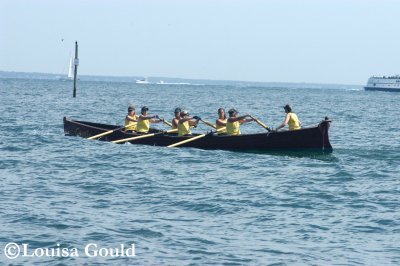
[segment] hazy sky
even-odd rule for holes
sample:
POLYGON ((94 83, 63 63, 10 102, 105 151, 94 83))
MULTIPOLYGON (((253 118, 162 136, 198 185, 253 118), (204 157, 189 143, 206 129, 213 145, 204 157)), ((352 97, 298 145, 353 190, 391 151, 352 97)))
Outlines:
POLYGON ((277 82, 302 82, 364 84, 370 75, 385 75, 400 74, 400 1, 390 0, 278 0, 274 1, 240 0, 170 0, 147 0, 143 1, 103 0, 70 1, 58 0, 0 0, 0 70, 7 71, 41 72, 54 73, 66 72, 69 59, 73 52, 75 39, 79 42, 80 74, 91 75, 136 76, 156 76, 190 78, 277 82))

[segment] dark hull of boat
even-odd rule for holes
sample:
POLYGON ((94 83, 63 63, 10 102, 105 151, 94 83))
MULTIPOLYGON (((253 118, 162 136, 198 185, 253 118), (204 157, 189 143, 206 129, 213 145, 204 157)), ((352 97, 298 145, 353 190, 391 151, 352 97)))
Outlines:
MULTIPOLYGON (((331 121, 325 120, 314 127, 306 128, 294 131, 286 131, 251 134, 247 134, 236 136, 219 136, 210 133, 204 137, 182 145, 179 147, 191 147, 203 149, 240 150, 246 151, 257 150, 285 150, 314 149, 327 152, 332 152, 332 147, 329 140, 328 131, 331 121)), ((64 117, 64 131, 66 136, 78 136, 86 138, 111 130, 121 127, 117 126, 88 122, 72 120, 64 117)), ((133 144, 140 144, 158 146, 167 146, 192 137, 198 135, 188 136, 178 136, 175 134, 167 134, 161 133, 152 137, 145 138, 129 141, 133 144)), ((118 130, 99 139, 103 141, 111 141, 136 136, 136 133, 129 133, 118 130)), ((162 132, 155 129, 151 129, 151 133, 162 132)))
POLYGON ((364 87, 365 90, 374 91, 383 91, 396 92, 400 92, 400 89, 396 88, 387 88, 371 87, 364 87))

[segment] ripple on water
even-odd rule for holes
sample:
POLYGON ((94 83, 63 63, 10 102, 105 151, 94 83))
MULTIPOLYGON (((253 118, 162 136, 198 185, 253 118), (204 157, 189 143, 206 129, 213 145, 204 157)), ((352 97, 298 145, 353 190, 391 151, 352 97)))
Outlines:
MULTIPOLYGON (((397 95, 340 89, 301 89, 223 86, 169 86, 162 89, 152 85, 141 87, 127 83, 80 81, 81 94, 75 99, 70 98, 70 85, 57 81, 5 80, 0 78, 1 110, 0 141, 0 223, 2 227, 0 242, 30 243, 34 248, 52 247, 59 242, 66 246, 83 248, 88 242, 110 247, 122 243, 136 243, 137 257, 131 260, 106 258, 89 262, 86 258, 47 260, 42 264, 88 264, 201 265, 213 264, 230 265, 286 265, 290 264, 321 265, 343 264, 399 265, 400 203, 399 161, 400 157, 398 137, 399 121, 395 119, 386 127, 388 106, 392 117, 400 117, 397 95), (208 151, 196 149, 172 149, 129 144, 121 145, 63 136, 62 116, 67 116, 88 121, 121 124, 128 104, 135 100, 131 95, 140 95, 144 99, 151 99, 151 111, 168 118, 175 107, 186 103, 201 116, 212 120, 217 107, 233 105, 244 113, 251 106, 254 113, 270 124, 280 123, 283 114, 275 99, 293 103, 304 124, 313 125, 327 114, 333 118, 329 136, 334 149, 330 154, 310 152, 270 152, 266 153, 221 151, 208 151), (24 106, 30 106, 30 112, 26 114, 24 106), (15 117, 26 117, 26 121, 20 121, 15 117), (367 130, 380 125, 380 130, 367 130), (248 97, 249 93, 258 97, 248 97)), ((243 124, 243 132, 260 132, 260 127, 254 123, 243 124)), ((200 124, 195 132, 203 132, 210 129, 200 124)), ((36 262, 22 260, 15 263, 31 264, 36 262)))

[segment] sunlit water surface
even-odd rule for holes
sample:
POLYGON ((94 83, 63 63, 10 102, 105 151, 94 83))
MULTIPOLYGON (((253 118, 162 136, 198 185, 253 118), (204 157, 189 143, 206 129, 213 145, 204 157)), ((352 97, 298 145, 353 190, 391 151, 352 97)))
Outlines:
MULTIPOLYGON (((71 83, 60 81, 2 79, 0 83, 0 261, 19 264, 42 262, 47 265, 95 263, 150 265, 214 264, 233 265, 303 264, 326 265, 337 264, 400 265, 400 166, 400 110, 399 105, 400 93, 368 92, 357 89, 315 89, 170 85, 140 85, 125 83, 79 82, 78 97, 73 100, 71 83), (121 125, 129 104, 149 106, 151 113, 170 119, 175 107, 180 106, 205 119, 214 121, 218 107, 236 107, 240 112, 253 114, 272 127, 279 126, 284 116, 282 106, 290 102, 305 126, 315 125, 327 115, 333 120, 330 132, 330 139, 334 150, 332 154, 298 153, 244 153, 227 151, 156 147, 126 144, 121 145, 64 136, 62 120, 64 116, 87 121, 121 125), (78 248, 80 257, 21 257, 12 261, 6 258, 3 248, 8 242, 27 243, 31 251, 37 248, 78 248), (89 242, 104 247, 135 244, 136 257, 104 257, 88 258, 83 251, 89 242)), ((243 133, 264 131, 256 123, 241 126, 243 133)), ((202 133, 210 129, 201 124, 195 131, 202 133)))

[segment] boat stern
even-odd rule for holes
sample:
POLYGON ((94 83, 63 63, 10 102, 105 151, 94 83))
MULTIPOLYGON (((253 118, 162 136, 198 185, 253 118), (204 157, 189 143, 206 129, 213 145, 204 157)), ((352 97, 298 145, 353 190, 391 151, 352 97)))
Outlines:
POLYGON ((318 126, 322 136, 322 147, 323 151, 328 152, 332 152, 333 150, 329 138, 329 134, 328 134, 330 126, 330 123, 333 121, 328 118, 328 117, 324 117, 326 118, 320 122, 318 126))

